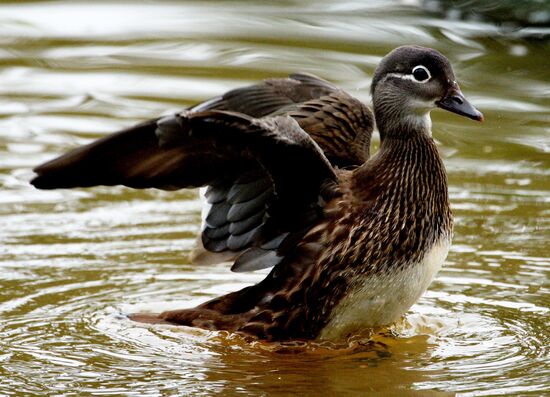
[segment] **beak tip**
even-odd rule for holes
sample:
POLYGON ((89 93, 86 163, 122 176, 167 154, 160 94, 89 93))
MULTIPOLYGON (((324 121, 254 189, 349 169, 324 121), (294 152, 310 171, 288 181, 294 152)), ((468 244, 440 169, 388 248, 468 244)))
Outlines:
POLYGON ((481 112, 478 111, 475 119, 476 120, 483 123, 485 121, 484 116, 481 112))
POLYGON ((444 97, 440 100, 436 101, 436 106, 448 111, 452 112, 479 122, 484 122, 484 118, 483 114, 472 105, 470 104, 459 90, 452 90, 444 97))

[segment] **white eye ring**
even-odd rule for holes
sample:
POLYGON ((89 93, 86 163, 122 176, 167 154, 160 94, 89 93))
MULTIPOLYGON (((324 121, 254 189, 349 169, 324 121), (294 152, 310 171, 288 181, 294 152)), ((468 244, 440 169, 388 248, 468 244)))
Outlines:
POLYGON ((419 65, 415 67, 414 67, 411 75, 414 81, 421 83, 425 83, 430 80, 431 76, 431 74, 428 69, 424 66, 423 65, 419 65), (424 79, 420 80, 415 76, 415 72, 419 71, 420 70, 421 70, 425 72, 427 76, 424 79))

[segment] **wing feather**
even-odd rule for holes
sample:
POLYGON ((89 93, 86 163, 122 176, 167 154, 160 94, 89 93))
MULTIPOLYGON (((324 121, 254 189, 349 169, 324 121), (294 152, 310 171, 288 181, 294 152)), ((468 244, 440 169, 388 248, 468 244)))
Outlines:
MULTIPOLYGON (((329 162, 340 167, 358 166, 368 158, 371 135, 374 123, 371 111, 359 101, 325 80, 309 74, 298 73, 282 79, 269 79, 260 84, 239 88, 205 102, 179 114, 146 122, 76 149, 35 169, 37 176, 32 182, 38 188, 48 189, 120 184, 135 188, 158 188, 168 190, 207 185, 206 200, 211 206, 205 219, 201 240, 204 248, 213 252, 233 251, 237 255, 245 253, 234 263, 233 270, 251 269, 268 266, 278 261, 322 215, 319 196, 323 186, 335 186, 334 172, 329 162)), ((334 189, 325 189, 324 194, 336 194, 334 189)))

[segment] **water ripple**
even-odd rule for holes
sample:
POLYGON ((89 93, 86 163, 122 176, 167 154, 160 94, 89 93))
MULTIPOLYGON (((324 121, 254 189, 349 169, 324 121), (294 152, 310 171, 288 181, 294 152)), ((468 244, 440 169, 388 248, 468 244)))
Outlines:
POLYGON ((5 395, 218 395, 322 395, 363 394, 412 395, 542 395, 548 388, 550 273, 547 244, 550 237, 548 133, 550 82, 547 67, 548 42, 522 39, 528 30, 509 33, 488 22, 441 19, 427 14, 417 2, 348 0, 341 2, 158 2, 149 4, 62 2, 13 2, 0 5, 0 204, 0 313, 0 394, 5 395), (434 134, 445 157, 455 218, 455 240, 446 265, 428 292, 403 320, 381 333, 363 335, 339 345, 307 343, 282 344, 248 343, 238 336, 177 327, 137 325, 125 318, 126 313, 188 307, 258 281, 263 274, 235 275, 225 265, 195 266, 189 260, 200 224, 200 206, 196 192, 133 191, 122 187, 40 192, 28 186, 32 167, 68 149, 135 122, 167 114, 232 88, 271 76, 282 76, 297 70, 313 72, 332 80, 367 102, 371 99, 368 90, 376 64, 389 49, 406 42, 434 46, 450 56, 464 91, 486 114, 484 127, 440 111, 433 111, 434 134))

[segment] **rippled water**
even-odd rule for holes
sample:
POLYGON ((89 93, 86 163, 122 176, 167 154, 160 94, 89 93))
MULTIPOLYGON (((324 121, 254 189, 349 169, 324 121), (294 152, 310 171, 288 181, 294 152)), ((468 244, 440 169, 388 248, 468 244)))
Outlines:
POLYGON ((0 395, 215 395, 337 395, 347 394, 404 395, 541 395, 550 390, 549 344, 550 136, 550 78, 548 29, 503 31, 491 23, 438 19, 411 2, 347 1, 224 2, 86 3, 73 2, 5 3, 0 6, 0 250, 0 395), (200 209, 196 191, 162 192, 103 187, 70 191, 36 191, 28 183, 31 167, 70 148, 132 123, 174 111, 237 86, 298 70, 312 72, 331 80, 368 102, 370 78, 382 55, 405 42, 436 47, 451 58, 465 94, 486 114, 483 126, 442 112, 433 112, 434 130, 448 169, 456 226, 454 243, 446 265, 429 291, 401 322, 382 334, 343 346, 248 344, 235 336, 185 328, 144 326, 129 322, 119 313, 189 306, 256 281, 263 276, 230 273, 227 266, 196 266, 188 260, 199 227, 200 209))

